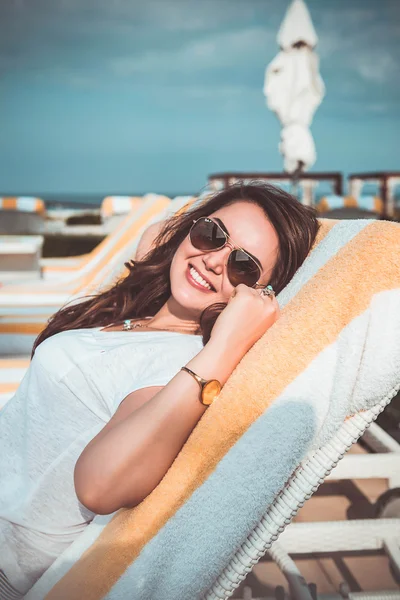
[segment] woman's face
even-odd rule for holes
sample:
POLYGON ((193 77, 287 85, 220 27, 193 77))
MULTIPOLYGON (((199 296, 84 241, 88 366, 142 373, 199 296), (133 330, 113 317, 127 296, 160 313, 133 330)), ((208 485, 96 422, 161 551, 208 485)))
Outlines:
MULTIPOLYGON (((232 294, 234 287, 228 278, 227 265, 228 257, 232 250, 231 245, 227 245, 219 250, 211 251, 202 251, 193 247, 188 235, 178 248, 172 261, 170 271, 171 299, 181 311, 193 317, 198 317, 207 306, 220 302, 226 303, 232 294), (208 284, 200 281, 198 275, 208 284)), ((279 244, 278 235, 262 209, 258 205, 244 201, 238 201, 213 213, 209 217, 218 218, 230 236, 229 243, 240 247, 256 258, 261 265, 262 271, 259 283, 267 285, 277 258, 279 244)))

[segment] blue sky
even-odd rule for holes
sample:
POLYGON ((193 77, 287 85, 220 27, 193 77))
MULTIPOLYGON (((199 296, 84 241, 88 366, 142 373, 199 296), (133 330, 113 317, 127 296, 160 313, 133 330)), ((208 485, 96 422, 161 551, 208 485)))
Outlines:
MULTIPOLYGON (((276 34, 289 1, 283 0, 79 0, 2 0, 0 7, 0 193, 41 193, 194 192, 204 186, 208 173, 227 170, 282 170, 282 160, 277 149, 280 127, 276 117, 266 107, 262 91, 265 67, 277 52, 276 34)), ((313 170, 358 171, 376 169, 399 169, 400 91, 400 0, 307 0, 320 43, 321 72, 327 88, 326 97, 315 116, 312 128, 319 158, 313 170)))

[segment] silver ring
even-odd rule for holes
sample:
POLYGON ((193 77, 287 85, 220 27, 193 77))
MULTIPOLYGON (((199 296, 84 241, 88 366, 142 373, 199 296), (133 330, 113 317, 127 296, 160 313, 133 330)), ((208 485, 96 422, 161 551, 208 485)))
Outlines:
POLYGON ((260 294, 265 297, 265 296, 273 298, 274 296, 275 298, 275 293, 271 285, 268 285, 261 290, 260 294))

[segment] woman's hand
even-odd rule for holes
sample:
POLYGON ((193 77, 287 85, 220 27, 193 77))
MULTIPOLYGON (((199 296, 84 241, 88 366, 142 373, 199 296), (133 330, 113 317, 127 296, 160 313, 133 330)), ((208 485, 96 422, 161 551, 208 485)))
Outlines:
POLYGON ((261 290, 257 290, 249 287, 243 284, 239 284, 235 289, 226 307, 218 317, 212 330, 210 341, 218 343, 232 344, 238 347, 245 352, 272 326, 279 317, 280 311, 278 303, 275 297, 261 295, 261 290))

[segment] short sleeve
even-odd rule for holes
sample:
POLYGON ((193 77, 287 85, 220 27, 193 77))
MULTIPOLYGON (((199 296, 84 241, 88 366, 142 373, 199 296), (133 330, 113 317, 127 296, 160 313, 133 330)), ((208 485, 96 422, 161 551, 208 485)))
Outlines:
POLYGON ((133 369, 133 376, 122 386, 118 395, 117 406, 129 394, 143 388, 158 386, 165 386, 179 372, 182 367, 201 351, 203 347, 201 336, 176 334, 153 343, 146 353, 146 359, 139 361, 138 369, 133 369))

